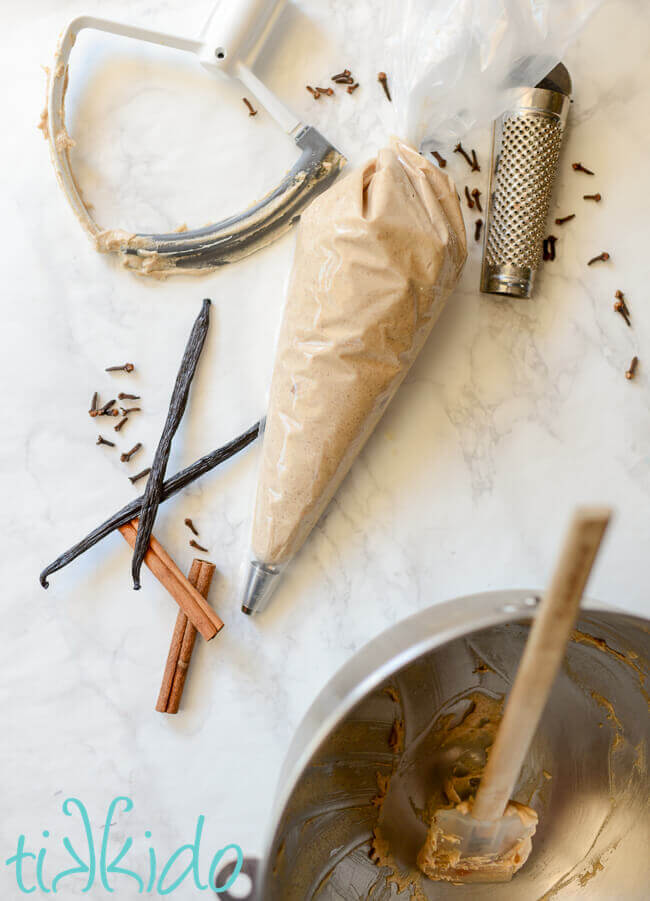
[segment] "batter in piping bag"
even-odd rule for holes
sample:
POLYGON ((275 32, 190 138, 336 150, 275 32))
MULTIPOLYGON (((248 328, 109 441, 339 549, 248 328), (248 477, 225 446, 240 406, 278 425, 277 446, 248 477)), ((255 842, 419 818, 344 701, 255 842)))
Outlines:
POLYGON ((324 511, 420 351, 459 276, 466 257, 465 231, 456 190, 452 180, 407 144, 395 139, 373 159, 338 182, 309 206, 298 227, 296 252, 276 355, 265 430, 242 607, 245 613, 258 612, 265 606, 284 567, 297 552, 324 511))

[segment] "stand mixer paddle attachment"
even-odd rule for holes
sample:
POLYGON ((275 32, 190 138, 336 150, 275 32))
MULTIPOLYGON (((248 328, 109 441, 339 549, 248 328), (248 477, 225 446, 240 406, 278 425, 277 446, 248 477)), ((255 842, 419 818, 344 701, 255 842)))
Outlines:
POLYGON ((209 270, 242 258, 269 244, 288 230, 308 204, 335 180, 347 160, 314 128, 300 121, 255 75, 253 67, 284 6, 284 0, 223 0, 215 7, 200 39, 190 39, 91 16, 81 16, 71 22, 61 36, 49 81, 47 109, 47 132, 52 160, 59 182, 77 217, 99 251, 117 253, 126 267, 143 274, 162 276, 179 272, 209 270), (92 216, 73 174, 69 150, 75 145, 65 126, 65 100, 69 74, 69 58, 77 36, 84 28, 160 45, 194 54, 205 69, 217 77, 238 79, 296 144, 301 152, 298 160, 275 188, 261 200, 241 213, 193 230, 156 234, 101 228, 92 216))

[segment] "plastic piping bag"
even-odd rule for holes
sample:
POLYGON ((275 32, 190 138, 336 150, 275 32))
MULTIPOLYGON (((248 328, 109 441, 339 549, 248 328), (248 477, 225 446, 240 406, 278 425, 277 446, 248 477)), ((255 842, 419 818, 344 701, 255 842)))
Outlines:
POLYGON ((474 127, 488 125, 511 105, 517 87, 535 85, 558 63, 602 0, 380 0, 377 11, 384 48, 385 67, 389 74, 394 104, 382 108, 390 130, 405 136, 419 148, 424 143, 446 147, 474 127))
POLYGON ((300 548, 341 483, 421 349, 458 278, 466 257, 465 230, 455 186, 449 177, 405 143, 395 140, 376 157, 338 182, 309 206, 298 227, 296 251, 274 366, 258 482, 250 552, 246 560, 242 606, 245 613, 259 612, 265 606, 283 569, 300 548))

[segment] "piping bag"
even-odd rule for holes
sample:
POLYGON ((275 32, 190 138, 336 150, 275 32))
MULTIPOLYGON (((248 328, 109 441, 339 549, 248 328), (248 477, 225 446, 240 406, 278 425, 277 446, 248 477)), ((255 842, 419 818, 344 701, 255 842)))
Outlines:
MULTIPOLYGON (((466 255, 465 233, 456 192, 451 180, 404 142, 393 140, 377 157, 336 184, 311 204, 298 227, 296 254, 274 368, 254 514, 250 553, 246 556, 242 604, 244 613, 258 612, 266 605, 283 569, 300 548, 344 478, 423 345, 459 275, 466 255)), ((601 0, 384 0, 378 5, 377 28, 391 82, 393 103, 383 105, 386 128, 409 137, 421 149, 447 146, 477 125, 487 124, 511 106, 521 86, 536 84, 559 60, 601 0)))
POLYGON ((338 488, 424 344, 460 274, 466 257, 465 231, 457 193, 452 180, 405 142, 394 139, 371 160, 342 179, 312 203, 298 225, 295 257, 274 364, 253 519, 250 553, 246 556, 242 608, 247 615, 264 609, 284 568, 297 553, 338 488))

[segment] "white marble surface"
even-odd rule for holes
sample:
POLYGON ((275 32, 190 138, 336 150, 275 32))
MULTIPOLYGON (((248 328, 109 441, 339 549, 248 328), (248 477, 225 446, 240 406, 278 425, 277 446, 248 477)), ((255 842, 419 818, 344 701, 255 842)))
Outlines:
MULTIPOLYGON (((496 302, 478 294, 479 251, 474 242, 462 282, 413 371, 315 534, 289 572, 269 614, 251 621, 240 614, 234 590, 255 477, 257 448, 208 477, 162 508, 155 533, 185 569, 192 556, 182 518, 192 516, 220 571, 211 596, 227 627, 210 646, 198 641, 181 716, 170 718, 153 712, 175 612, 173 602, 147 573, 139 595, 130 590, 129 550, 118 534, 55 577, 47 594, 36 582, 40 567, 135 494, 125 475, 146 464, 156 445, 181 351, 203 295, 214 298, 211 330, 188 412, 174 447, 171 472, 233 436, 262 413, 292 247, 290 237, 253 258, 205 278, 149 282, 130 275, 91 248, 59 192, 36 124, 45 92, 40 64, 49 62, 60 27, 83 10, 190 35, 198 33, 211 0, 119 3, 94 0, 36 0, 4 9, 5 127, 0 149, 4 175, 1 477, 2 481, 2 730, 0 847, 6 860, 22 831, 38 848, 42 829, 65 834, 60 801, 72 795, 85 801, 98 836, 111 798, 130 793, 137 806, 123 828, 137 837, 132 862, 144 861, 148 827, 161 854, 191 839, 197 815, 206 814, 206 849, 236 841, 250 854, 261 850, 279 767, 298 721, 327 679, 365 642, 392 623, 425 606, 474 591, 544 584, 569 512, 578 501, 611 502, 618 513, 590 586, 591 596, 648 616, 650 524, 649 278, 650 8, 641 0, 606 3, 566 59, 575 81, 575 97, 554 214, 578 213, 559 233, 558 260, 546 268, 531 302, 496 302), (98 426, 84 412, 95 388, 106 398, 123 389, 142 394, 144 411, 120 434, 120 447, 141 440, 146 447, 129 468, 119 462, 116 452, 94 446, 98 426), (635 326, 629 330, 611 308, 615 289, 625 290, 635 326), (126 360, 137 362, 137 374, 108 376, 103 367, 126 360), (634 352, 642 359, 636 381, 627 382, 623 374, 634 352), (597 170, 593 180, 570 171, 575 158, 597 170), (610 263, 587 268, 586 259, 607 248, 610 263), (586 188, 604 194, 599 206, 581 201, 586 188)), ((82 184, 103 222, 162 229, 235 210, 273 184, 293 156, 267 116, 244 117, 238 89, 215 85, 192 65, 172 72, 166 57, 141 57, 132 45, 117 61, 81 46, 71 86, 71 130, 82 184)), ((286 14, 280 50, 262 66, 265 79, 304 117, 321 128, 355 162, 370 154, 384 137, 376 73, 383 65, 366 4, 308 0, 286 14), (363 86, 356 94, 314 104, 304 87, 351 63, 363 86)), ((1 866, 2 898, 18 897, 7 868, 1 866)), ((465 164, 451 154, 449 169, 464 185, 465 164)), ((482 134, 473 140, 485 164, 488 142, 482 134)), ((81 896, 81 883, 68 882, 66 897, 81 896)))

